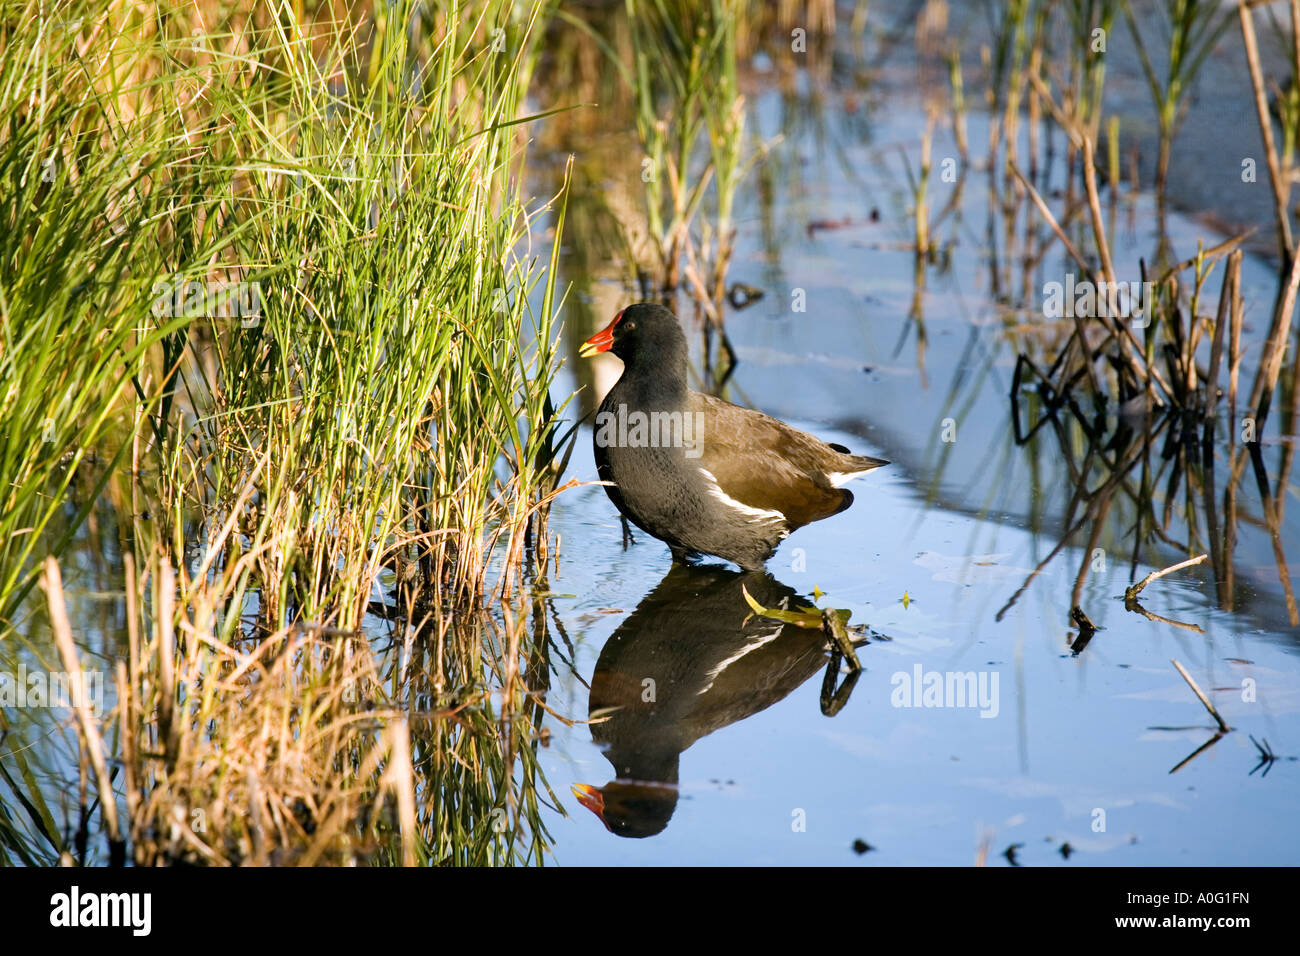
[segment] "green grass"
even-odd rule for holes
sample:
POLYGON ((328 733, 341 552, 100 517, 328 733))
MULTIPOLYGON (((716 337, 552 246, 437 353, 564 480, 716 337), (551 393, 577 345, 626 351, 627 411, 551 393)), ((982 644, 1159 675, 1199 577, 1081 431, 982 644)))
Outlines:
MULTIPOLYGON (((493 862, 540 861, 545 841, 520 813, 536 813, 536 773, 519 662, 531 654, 508 607, 546 553, 545 514, 561 477, 563 401, 550 394, 558 363, 556 269, 566 196, 535 203, 526 191, 527 93, 547 1, 362 6, 335 23, 325 7, 223 3, 136 8, 110 3, 7 3, 0 18, 0 172, 5 283, 0 296, 0 460, 5 480, 0 525, 0 661, 31 655, 55 667, 35 586, 46 555, 65 556, 92 517, 107 520, 127 565, 147 569, 148 588, 123 575, 134 648, 118 691, 130 702, 109 721, 131 779, 117 782, 137 859, 272 860, 239 821, 260 806, 301 861, 344 860, 340 840, 368 838, 367 860, 493 862), (339 718, 337 658, 354 634, 381 587, 403 588, 406 640, 426 646, 437 676, 366 659, 356 666, 392 668, 382 700, 403 718, 359 725, 315 748, 300 733, 339 718), (278 761, 252 751, 248 713, 287 722, 310 775, 291 778, 278 761), (273 801, 298 793, 337 840, 298 844, 273 801), (176 800, 208 811, 212 828, 182 846, 165 835, 176 800), (419 705, 421 681, 473 704, 453 720, 444 704, 419 705), (379 838, 389 816, 366 815, 392 799, 401 815, 397 844, 379 838), (224 679, 250 660, 281 688, 224 679), (319 637, 319 661, 287 649, 303 628, 319 637), (392 770, 402 746, 428 777, 392 770), (230 314, 224 289, 239 291, 248 313, 230 314), (495 808, 509 811, 507 828, 484 824, 495 808), (354 777, 329 772, 354 760, 367 769, 354 777), (472 772, 459 774, 465 748, 476 750, 472 772), (239 789, 260 775, 259 794, 239 789)), ((23 862, 45 862, 69 848, 25 763, 0 811, 0 852, 23 862)))
POLYGON ((1202 64, 1237 17, 1235 6, 1228 8, 1211 0, 1170 0, 1163 11, 1167 21, 1167 43, 1164 76, 1158 73, 1149 54, 1151 27, 1138 24, 1128 0, 1123 0, 1123 9, 1151 94, 1157 117, 1159 140, 1155 188, 1163 205, 1174 138, 1188 107, 1187 95, 1202 64))
MULTIPOLYGON (((59 16, 6 17, 0 170, 5 186, 3 338, 0 421, 6 500, 0 519, 0 612, 8 621, 32 586, 37 558, 62 552, 86 513, 66 514, 73 475, 134 476, 131 493, 162 519, 157 537, 178 557, 194 534, 215 533, 246 489, 233 545, 267 555, 251 570, 273 620, 283 624, 287 611, 356 623, 391 552, 408 547, 426 571, 425 585, 465 601, 482 595, 497 539, 517 564, 529 518, 553 483, 549 452, 559 414, 548 394, 556 367, 553 280, 531 252, 530 229, 544 212, 523 198, 523 99, 534 56, 533 35, 545 5, 501 3, 377 7, 375 20, 301 25, 277 5, 257 6, 238 23, 232 5, 150 19, 104 6, 62 8, 86 13, 80 31, 58 31, 59 16), (257 314, 223 315, 217 289, 244 289, 257 314), (113 35, 112 53, 94 62, 80 48, 93 22, 99 50, 113 35), (191 18, 206 31, 196 39, 180 25, 191 18)), ((562 196, 549 221, 562 222, 562 196)))

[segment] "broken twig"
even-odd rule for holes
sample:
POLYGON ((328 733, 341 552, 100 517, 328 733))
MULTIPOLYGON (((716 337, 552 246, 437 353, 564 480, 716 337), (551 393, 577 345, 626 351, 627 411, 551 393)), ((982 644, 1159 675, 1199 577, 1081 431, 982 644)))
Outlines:
POLYGON ((1151 572, 1137 584, 1127 588, 1125 592, 1126 605, 1131 602, 1135 601, 1137 597, 1146 586, 1155 580, 1181 569, 1200 564, 1208 558, 1207 552, 1159 571, 1151 572))
POLYGON ((1216 721, 1221 732, 1227 733, 1231 729, 1225 722, 1212 703, 1177 659, 1170 660, 1207 710, 1216 721))

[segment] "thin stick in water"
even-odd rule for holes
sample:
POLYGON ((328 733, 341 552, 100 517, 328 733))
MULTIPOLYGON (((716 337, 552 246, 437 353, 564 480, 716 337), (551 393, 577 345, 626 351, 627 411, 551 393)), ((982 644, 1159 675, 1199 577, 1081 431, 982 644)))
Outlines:
POLYGON ((1126 589, 1125 596, 1126 602, 1135 599, 1145 587, 1153 581, 1184 568, 1200 564, 1207 559, 1208 553, 1203 553, 1198 556, 1179 563, 1161 570, 1152 572, 1136 585, 1131 586, 1126 589))
POLYGON ((59 567, 53 555, 46 558, 41 578, 41 586, 47 596, 51 628, 56 645, 67 674, 72 707, 75 711, 95 776, 101 809, 114 854, 123 846, 118 820, 116 798, 108 775, 102 739, 88 702, 87 691, 66 608, 59 567))
POLYGON ((1216 721, 1220 730, 1226 733, 1231 729, 1222 718, 1212 703, 1202 691, 1190 675, 1177 659, 1170 660, 1207 710, 1216 721))

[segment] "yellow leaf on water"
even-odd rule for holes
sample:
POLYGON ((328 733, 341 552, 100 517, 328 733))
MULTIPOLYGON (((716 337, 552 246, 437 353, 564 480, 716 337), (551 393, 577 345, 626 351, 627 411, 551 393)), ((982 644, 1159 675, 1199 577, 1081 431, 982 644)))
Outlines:
MULTIPOLYGON (((813 629, 822 627, 822 612, 815 607, 798 607, 794 610, 786 610, 778 608, 766 608, 754 599, 742 583, 742 593, 751 610, 758 615, 802 627, 813 629)), ((851 612, 846 609, 834 609, 834 614, 847 623, 851 612)))

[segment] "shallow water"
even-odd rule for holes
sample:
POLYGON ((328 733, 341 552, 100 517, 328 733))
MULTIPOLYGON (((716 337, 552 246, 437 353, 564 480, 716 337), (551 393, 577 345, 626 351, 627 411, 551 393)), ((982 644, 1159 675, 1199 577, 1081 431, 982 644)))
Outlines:
MULTIPOLYGON (((916 278, 906 166, 917 167, 926 105, 907 46, 865 72, 844 35, 826 70, 783 75, 762 57, 744 77, 752 132, 783 139, 742 187, 731 279, 763 289, 763 299, 726 317, 740 363, 723 396, 893 464, 853 483, 854 507, 789 537, 761 576, 715 565, 671 572, 667 547, 642 534, 625 550, 619 516, 598 485, 561 494, 550 520, 562 543, 547 605, 574 651, 553 655, 547 707, 580 723, 551 720, 541 765, 568 812, 544 811, 557 863, 887 864, 1010 865, 1296 864, 1299 854, 1300 659, 1296 633, 1249 469, 1236 491, 1241 513, 1230 597, 1209 563, 1161 578, 1141 595, 1146 609, 1201 632, 1126 612, 1122 593, 1136 579, 1189 556, 1186 492, 1176 489, 1166 537, 1133 532, 1143 504, 1164 511, 1173 467, 1156 440, 1145 485, 1139 469, 1105 512, 1060 541, 1085 513, 1075 494, 1105 482, 1106 468, 1078 477, 1087 442, 1071 422, 1016 444, 1008 399, 1016 355, 1045 330, 1040 289, 1072 269, 1058 245, 1028 277, 1006 265, 1002 222, 990 247, 988 176, 980 157, 988 122, 977 110, 967 118, 972 157, 957 204, 935 231, 945 255, 916 278), (851 610, 863 671, 833 717, 820 633, 750 615, 740 586, 765 605, 812 603, 851 610), (983 700, 929 707, 910 685, 917 677, 970 675, 983 700), (1234 730, 1216 740, 1214 723, 1170 661, 1183 663, 1234 730), (567 793, 571 783, 603 788, 609 830, 567 793), (1076 602, 1101 629, 1084 643, 1068 617, 1076 602), (1262 764, 1252 738, 1268 741, 1279 760, 1262 764), (995 261, 1004 286, 991 291, 995 261)), ((566 228, 564 336, 570 353, 555 394, 584 389, 572 408, 589 412, 619 373, 616 359, 578 360, 575 346, 632 299, 608 222, 636 208, 639 166, 631 119, 606 109, 584 137, 566 228)), ((123 627, 113 536, 99 542, 93 527, 80 537, 91 560, 66 562, 72 617, 89 660, 113 661, 123 627)), ((26 711, 22 740, 42 738, 32 755, 47 802, 75 814, 76 746, 52 712, 26 711)), ((1115 206, 1114 255, 1121 279, 1137 279, 1138 257, 1151 261, 1157 239, 1153 199, 1144 193, 1115 206)), ((1247 394, 1274 291, 1274 266, 1248 255, 1243 276, 1247 304, 1243 392, 1247 394)), ((1172 196, 1223 221, 1234 210, 1267 226, 1268 211, 1186 177, 1171 183, 1172 196)), ((1263 446, 1272 482, 1295 429, 1289 394, 1280 392, 1263 446)), ((1197 215, 1170 213, 1168 235, 1180 258, 1219 240, 1197 215)), ((950 128, 936 129, 930 213, 943 210, 956 186, 937 177, 943 159, 957 156, 950 128)), ((572 145, 541 124, 537 165, 555 175, 572 145)), ((1211 95, 1218 108, 1248 100, 1216 57, 1211 95)), ((568 476, 594 481, 590 428, 581 431, 568 476)), ((1213 500, 1221 502, 1234 445, 1221 425, 1213 500)), ((1124 104, 1143 105, 1121 55, 1109 85, 1124 104)), ((1194 155, 1214 151, 1199 112, 1187 128, 1194 155)), ((1047 166, 1052 188, 1065 188, 1060 142, 1047 166)), ((1283 520, 1282 544, 1300 542, 1294 503, 1283 520)), ((1197 474, 1190 513, 1198 526, 1201 474, 1197 474)))
MULTIPOLYGON (((858 653, 865 669, 838 715, 822 715, 824 654, 800 629, 750 617, 737 580, 718 566, 670 575, 667 547, 643 534, 625 551, 618 516, 598 486, 567 493, 556 503, 551 526, 564 540, 553 604, 575 646, 575 672, 555 675, 549 705, 576 718, 619 704, 606 724, 556 728, 543 762, 553 787, 638 779, 605 791, 608 830, 582 808, 548 822, 560 863, 764 863, 972 864, 984 849, 989 863, 1038 865, 1295 864, 1300 838, 1292 809, 1300 792, 1300 657, 1268 535, 1243 524, 1235 555, 1235 611, 1220 610, 1210 563, 1165 577, 1142 594, 1147 610, 1203 630, 1199 633, 1125 611, 1122 593, 1135 579, 1188 557, 1180 492, 1167 542, 1148 536, 1134 561, 1133 527, 1142 487, 1106 512, 1095 542, 1089 520, 1005 608, 1082 512, 1069 510, 1078 484, 1050 427, 1022 448, 1014 443, 1007 396, 1021 337, 1008 326, 1043 324, 1038 288, 1071 269, 1059 246, 1047 254, 1017 312, 989 292, 987 172, 971 168, 957 211, 938 230, 952 261, 928 268, 917 323, 904 154, 916 165, 925 109, 904 62, 858 90, 838 60, 826 87, 800 76, 796 93, 781 93, 772 77, 752 75, 751 116, 765 137, 786 133, 769 160, 780 172, 775 191, 744 190, 732 279, 761 287, 766 297, 726 320, 741 363, 724 396, 894 464, 852 484, 857 500, 849 511, 796 532, 770 561, 765 603, 822 590, 821 606, 847 608, 870 637, 858 653), (992 699, 983 706, 900 706, 917 672, 974 675, 992 699), (1182 761, 1214 737, 1215 724, 1170 662, 1179 659, 1234 729, 1188 763, 1182 761), (1080 567, 1089 570, 1077 600, 1100 630, 1075 653, 1069 612, 1080 567), (1267 739, 1280 760, 1262 766, 1250 737, 1267 739), (846 218, 844 227, 809 231, 808 223, 846 218), (806 294, 806 313, 790 309, 797 288, 806 294), (944 419, 953 419, 956 441, 942 441, 944 419)), ((1137 279, 1138 256, 1151 260, 1157 237, 1153 202, 1144 194, 1117 206, 1113 253, 1121 278, 1137 279)), ((569 342, 578 342, 633 298, 618 284, 586 278, 582 305, 567 314, 569 342)), ((1275 288, 1274 266, 1249 256, 1245 268, 1248 333, 1257 353, 1275 288)), ((570 383, 588 385, 588 410, 618 376, 618 360, 601 356, 595 372, 571 354, 570 383)), ((1167 229, 1180 258, 1221 239, 1193 218, 1172 212, 1167 229)), ((570 466, 575 477, 595 479, 587 429, 570 466)), ((1273 479, 1288 436, 1277 434, 1278 413, 1264 451, 1273 479)), ((1249 477, 1237 492, 1241 507, 1259 514, 1259 494, 1249 477)), ((1230 445, 1221 425, 1216 472, 1221 496, 1230 445)), ((936 131, 934 161, 956 153, 949 130, 936 131)), ((985 117, 970 115, 969 142, 987 143, 985 117)), ((954 186, 935 181, 930 210, 942 210, 954 186)), ((1294 505, 1285 517, 1282 542, 1300 542, 1294 505)), ((1147 491, 1161 512, 1168 470, 1147 491)), ((1067 427, 1066 446, 1083 459, 1082 435, 1067 427)))

